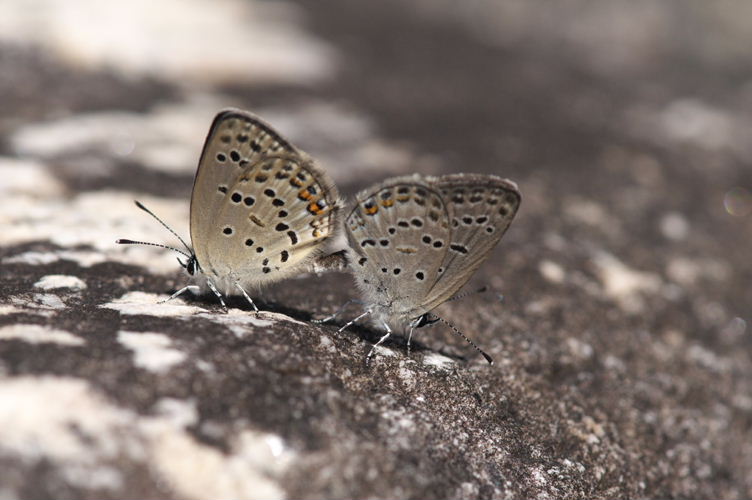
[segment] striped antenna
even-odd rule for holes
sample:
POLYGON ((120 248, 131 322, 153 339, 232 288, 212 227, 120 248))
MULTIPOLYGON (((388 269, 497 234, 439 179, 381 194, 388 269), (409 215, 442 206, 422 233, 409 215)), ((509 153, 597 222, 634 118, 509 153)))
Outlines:
POLYGON ((493 365, 493 359, 486 353, 481 349, 471 340, 460 331, 453 325, 447 321, 440 317, 432 313, 430 313, 434 316, 441 322, 449 327, 454 333, 458 335, 462 338, 473 347, 485 358, 489 365, 493 365))

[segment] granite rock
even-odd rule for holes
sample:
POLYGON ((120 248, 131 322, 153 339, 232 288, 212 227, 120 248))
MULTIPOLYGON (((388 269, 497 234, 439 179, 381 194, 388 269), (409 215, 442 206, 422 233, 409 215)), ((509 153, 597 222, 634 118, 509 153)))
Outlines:
POLYGON ((540 2, 301 2, 176 2, 113 4, 46 1, 34 18, 9 2, 0 11, 0 287, 0 498, 749 498, 752 494, 751 246, 752 176, 750 73, 748 7, 673 1, 664 4, 572 1, 543 7, 540 2), (189 197, 198 154, 212 115, 229 104, 261 114, 324 165, 346 196, 389 175, 480 172, 500 174, 518 182, 524 202, 509 232, 466 289, 489 288, 436 310, 496 359, 492 367, 449 330, 438 325, 417 332, 410 356, 400 335, 384 343, 369 366, 364 357, 380 335, 366 326, 337 330, 360 310, 353 305, 336 324, 312 324, 354 296, 353 280, 344 272, 300 276, 254 294, 263 312, 254 315, 242 299, 232 298, 226 314, 211 295, 158 302, 188 282, 170 252, 115 245, 119 236, 173 244, 175 239, 131 204, 138 198, 187 237, 189 197))

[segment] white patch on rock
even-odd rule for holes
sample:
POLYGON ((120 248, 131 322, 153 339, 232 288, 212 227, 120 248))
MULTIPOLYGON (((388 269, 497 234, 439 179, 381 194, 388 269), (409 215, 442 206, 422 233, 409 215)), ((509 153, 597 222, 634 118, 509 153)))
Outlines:
POLYGON ((34 301, 34 299, 27 296, 12 296, 7 299, 11 303, 5 306, 11 308, 15 312, 33 313, 41 317, 49 317, 53 315, 55 310, 41 305, 34 301))
POLYGON ((134 362, 136 366, 158 373, 163 373, 167 371, 175 365, 182 362, 187 358, 186 354, 172 347, 172 341, 168 336, 158 333, 121 331, 118 334, 118 341, 124 346, 134 352, 134 362))
POLYGON ((211 373, 215 372, 215 369, 213 364, 204 360, 197 360, 195 363, 196 368, 206 373, 211 373))
POLYGON ((669 103, 660 115, 662 130, 667 137, 678 142, 688 142, 695 143, 705 148, 713 150, 721 148, 728 145, 732 138, 736 137, 735 125, 731 116, 723 110, 715 107, 706 102, 693 98, 681 98, 669 103))
POLYGON ((5 315, 16 313, 23 312, 23 310, 13 305, 7 304, 0 304, 0 316, 5 315))
POLYGON ((393 350, 382 345, 378 345, 380 346, 376 346, 371 360, 372 362, 376 360, 380 357, 396 357, 397 353, 393 350))
MULTIPOLYGON (((0 157, 0 178, 4 180, 0 185, 0 196, 7 200, 7 195, 23 195, 38 200, 43 200, 64 194, 64 186, 52 176, 47 168, 42 164, 34 160, 26 158, 22 159, 6 157, 0 157)), ((5 209, 0 214, 0 224, 2 223, 5 213, 5 209)))
POLYGON ((628 267, 614 256, 604 252, 600 252, 592 259, 604 288, 606 295, 617 302, 625 311, 633 313, 641 311, 645 304, 643 294, 656 293, 661 289, 662 281, 658 275, 652 273, 637 271, 628 267))
MULTIPOLYGON (((40 203, 35 199, 22 195, 11 195, 4 200, 4 209, 0 215, 0 225, 3 229, 4 244, 18 244, 45 239, 60 247, 90 246, 94 250, 82 251, 29 252, 4 259, 3 263, 33 263, 46 264, 61 259, 80 260, 84 266, 107 261, 116 261, 128 264, 143 266, 156 273, 174 273, 179 267, 175 259, 176 253, 167 250, 159 251, 141 246, 126 247, 115 243, 115 239, 128 237, 145 241, 174 244, 174 238, 152 219, 134 206, 133 201, 137 196, 129 192, 105 191, 85 192, 71 198, 53 198, 40 203)), ((187 234, 188 212, 188 200, 182 201, 169 200, 144 196, 139 199, 179 233, 187 234)))
POLYGON ((566 215, 570 218, 578 222, 597 227, 605 228, 612 223, 612 219, 601 205, 593 201, 579 198, 567 199, 564 206, 566 215))
POLYGON ((157 414, 169 421, 177 427, 187 427, 195 425, 199 419, 198 410, 195 401, 191 400, 183 400, 172 398, 162 398, 155 405, 157 414))
POLYGON ((625 363, 619 358, 610 354, 605 356, 603 362, 603 366, 606 368, 620 373, 625 371, 626 367, 625 363))
POLYGON ((59 256, 52 252, 47 252, 30 251, 4 258, 2 261, 3 264, 16 264, 39 265, 45 265, 61 260, 59 256))
POLYGON ((683 257, 675 257, 670 258, 667 267, 666 272, 669 278, 682 285, 693 285, 701 275, 702 271, 698 263, 691 259, 683 257))
POLYGON ((293 318, 284 314, 275 312, 267 311, 260 311, 258 314, 259 317, 264 318, 269 318, 272 322, 277 321, 283 321, 300 325, 305 326, 309 326, 307 323, 296 320, 293 318))
MULTIPOLYGON (((27 461, 49 460, 57 466, 70 481, 80 478, 80 471, 84 469, 95 475, 112 471, 107 462, 114 462, 118 454, 117 436, 124 436, 133 420, 129 413, 107 405, 90 392, 88 385, 85 381, 70 378, 42 377, 27 376, 0 380, 0 450, 17 455, 27 461)), ((118 488, 121 482, 118 477, 111 477, 110 488, 118 488)), ((88 480, 78 484, 89 487, 88 480)))
POLYGON ((26 303, 30 307, 35 308, 56 310, 66 308, 65 304, 58 295, 46 293, 48 294, 35 294, 32 296, 32 300, 26 303))
POLYGON ((744 336, 748 326, 746 321, 740 317, 734 317, 721 329, 720 334, 721 338, 730 344, 740 342, 744 336))
MULTIPOLYGON (((80 266, 87 268, 108 261, 119 261, 126 264, 139 265, 144 265, 144 262, 137 262, 137 259, 129 259, 128 251, 119 246, 113 251, 124 250, 125 254, 108 255, 102 252, 79 250, 67 250, 63 249, 46 252, 30 251, 4 258, 1 262, 5 264, 45 265, 63 260, 74 262, 80 266)), ((168 258, 168 254, 154 256, 153 252, 151 258, 157 262, 147 264, 146 267, 155 272, 168 272, 176 270, 175 261, 168 258)))
POLYGON ((594 352, 593 348, 589 344, 575 338, 571 337, 566 339, 566 344, 571 354, 575 357, 582 360, 589 359, 593 356, 594 352))
POLYGON ((209 498, 285 498, 281 480, 294 456, 278 436, 244 429, 230 445, 230 451, 225 453, 197 441, 185 428, 198 420, 194 402, 169 399, 156 403, 156 416, 146 417, 115 405, 93 390, 87 382, 80 379, 45 377, 19 377, 0 380, 0 453, 17 455, 27 462, 48 461, 71 483, 91 488, 93 480, 96 488, 115 490, 122 487, 124 481, 119 469, 125 459, 149 467, 157 480, 164 481, 181 497, 194 499, 209 498))
POLYGON ((544 278, 550 282, 557 284, 562 284, 566 276, 563 268, 558 264, 552 261, 548 260, 542 260, 539 265, 539 271, 544 278))
POLYGON ((752 412, 752 397, 748 396, 744 394, 737 394, 733 396, 732 401, 733 406, 745 412, 752 412))
POLYGON ((724 262, 709 258, 698 258, 694 259, 686 257, 675 256, 671 257, 667 265, 666 272, 669 278, 679 284, 685 286, 695 285, 699 279, 706 279, 716 281, 723 281, 729 278, 730 271, 728 265, 724 262))
POLYGON ((272 434, 268 434, 264 439, 272 455, 276 458, 280 458, 288 451, 283 440, 280 436, 272 434))
MULTIPOLYGON (((669 102, 663 108, 652 105, 638 106, 629 109, 626 117, 625 129, 635 136, 657 144, 662 148, 674 148, 678 145, 687 145, 713 152, 720 151, 729 151, 748 160, 752 155, 752 139, 750 115, 742 109, 725 108, 693 97, 682 97, 669 102)), ((703 169, 712 168, 723 163, 701 162, 698 167, 703 169)))
POLYGON ((218 314, 204 313, 199 316, 227 327, 236 337, 241 338, 253 330, 248 327, 266 327, 274 325, 274 321, 258 318, 263 314, 271 314, 269 313, 257 313, 234 308, 232 308, 225 314, 218 314))
POLYGON ((413 389, 416 383, 415 376, 414 372, 405 366, 404 367, 404 363, 400 363, 400 367, 398 371, 398 375, 400 379, 405 385, 409 389, 413 389))
POLYGON ((449 369, 456 363, 452 359, 437 353, 429 353, 423 357, 423 364, 437 368, 442 369, 449 369))
POLYGON ((336 347, 334 343, 331 338, 325 335, 321 335, 319 338, 319 344, 321 348, 331 353, 336 353, 337 351, 336 347))
POLYGON ((680 241, 686 239, 690 229, 688 220, 681 214, 677 212, 670 212, 662 217, 660 221, 660 229, 663 235, 668 239, 675 241, 680 241))
POLYGON ((46 275, 39 280, 32 286, 46 290, 63 288, 67 288, 77 290, 85 289, 87 286, 85 282, 76 276, 60 275, 46 275))
POLYGON ((227 98, 194 98, 182 103, 157 106, 146 114, 121 111, 115 112, 111 111, 83 113, 45 122, 28 124, 18 129, 10 138, 11 147, 19 154, 45 158, 54 158, 62 156, 69 158, 83 158, 93 161, 112 156, 124 158, 137 162, 145 167, 172 173, 193 173, 196 167, 207 128, 217 110, 226 105, 227 98))
POLYGON ((707 369, 716 372, 727 372, 731 370, 732 364, 729 358, 719 355, 700 345, 701 344, 694 343, 687 349, 688 358, 707 369))
POLYGON ((138 291, 127 293, 121 297, 110 302, 99 306, 99 307, 117 310, 124 315, 146 315, 162 317, 173 317, 190 316, 207 311, 205 309, 195 306, 185 305, 179 298, 163 303, 159 302, 169 297, 165 295, 158 295, 138 291))
MULTIPOLYGON (((265 311, 261 311, 257 314, 253 312, 242 309, 233 308, 227 310, 227 314, 209 314, 207 313, 201 316, 209 320, 226 325, 248 325, 260 327, 271 326, 275 323, 267 319, 262 319, 262 316, 270 316, 276 313, 272 313, 265 311)), ((288 317, 282 314, 280 316, 288 317)))
POLYGON ((119 71, 134 79, 150 75, 182 85, 230 83, 237 84, 287 83, 298 84, 318 81, 333 74, 335 56, 332 48, 297 27, 298 10, 288 3, 245 2, 238 0, 220 0, 208 3, 198 0, 163 0, 157 3, 146 0, 133 0, 126 5, 118 2, 39 0, 31 11, 26 3, 0 2, 0 40, 6 43, 36 47, 75 66, 97 70, 101 68, 119 71))
MULTIPOLYGON (((545 472, 541 467, 535 467, 530 470, 532 479, 539 487, 545 487, 548 483, 548 479, 545 472)), ((544 496, 548 497, 547 495, 544 496)))
POLYGON ((46 326, 34 324, 14 324, 0 327, 0 340, 22 340, 26 342, 35 344, 46 343, 53 343, 61 345, 75 346, 79 346, 85 343, 84 339, 78 337, 67 331, 56 329, 46 326))
POLYGON ((146 423, 150 440, 150 458, 159 473, 171 487, 183 496, 196 499, 211 498, 285 498, 281 483, 272 479, 281 476, 291 458, 285 454, 276 457, 266 439, 268 435, 251 431, 242 431, 232 446, 231 452, 226 454, 212 447, 200 444, 186 431, 175 432, 174 428, 162 421, 146 423))
POLYGON ((307 324, 296 320, 286 315, 279 313, 267 311, 261 311, 257 313, 246 310, 232 308, 225 314, 218 314, 204 313, 199 316, 227 327, 240 339, 252 331, 249 327, 256 328, 270 327, 279 321, 283 321, 293 323, 304 326, 308 326, 307 324))

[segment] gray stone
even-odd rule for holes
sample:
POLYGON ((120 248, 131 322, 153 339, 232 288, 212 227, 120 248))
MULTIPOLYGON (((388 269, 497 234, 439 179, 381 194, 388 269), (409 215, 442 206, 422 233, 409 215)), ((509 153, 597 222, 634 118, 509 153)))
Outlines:
MULTIPOLYGON (((748 58, 750 9, 667 2, 658 6, 604 2, 597 7, 578 1, 546 6, 528 2, 304 2, 290 11, 268 5, 235 23, 252 31, 270 22, 287 35, 281 49, 270 36, 258 40, 304 67, 306 50, 315 45, 316 61, 330 56, 331 78, 318 79, 316 68, 301 69, 299 86, 290 83, 294 70, 240 78, 226 68, 209 81, 180 66, 154 74, 79 60, 79 65, 33 39, 0 43, 0 277, 0 498, 660 498, 752 497, 752 364, 750 359, 752 163, 748 58), (336 331, 360 310, 354 305, 335 325, 310 322, 334 311, 357 292, 349 276, 338 272, 292 279, 253 295, 263 312, 255 316, 242 298, 230 298, 226 315, 212 295, 155 303, 188 282, 171 254, 115 246, 117 236, 174 244, 172 237, 131 204, 141 199, 187 237, 187 210, 195 165, 174 158, 196 158, 212 113, 230 101, 266 117, 325 165, 345 195, 392 174, 486 172, 515 179, 523 195, 522 209, 498 248, 465 289, 488 285, 489 291, 443 305, 437 311, 495 358, 492 366, 445 327, 418 330, 410 356, 400 335, 388 340, 367 366, 364 357, 380 334, 364 325, 336 331), (35 283, 55 283, 59 274, 76 287, 34 288, 35 283)), ((197 34, 209 49, 224 38, 197 34)), ((212 71, 211 57, 197 56, 212 71)))

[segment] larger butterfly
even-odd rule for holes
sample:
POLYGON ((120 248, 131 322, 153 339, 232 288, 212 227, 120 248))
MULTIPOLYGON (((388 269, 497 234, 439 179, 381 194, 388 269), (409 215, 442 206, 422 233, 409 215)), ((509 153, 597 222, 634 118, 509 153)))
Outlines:
MULTIPOLYGON (((315 164, 312 158, 281 137, 276 131, 253 114, 235 109, 226 109, 217 114, 211 126, 202 151, 192 191, 190 210, 190 230, 193 249, 181 239, 188 252, 169 247, 188 257, 181 264, 196 282, 176 292, 171 298, 189 290, 200 292, 208 288, 215 293, 224 307, 223 295, 243 294, 257 311, 248 291, 307 270, 322 251, 337 227, 337 216, 340 206, 336 188, 326 173, 315 164)), ((122 239, 117 243, 145 243, 122 239)), ((153 215, 142 205, 137 202, 138 206, 153 215)))
MULTIPOLYGON (((394 331, 408 333, 408 347, 414 329, 438 321, 429 312, 452 297, 471 277, 474 272, 485 260, 508 228, 518 209, 521 199, 518 187, 512 182, 492 175, 458 174, 438 177, 421 177, 417 175, 392 179, 358 193, 354 207, 347 217, 345 225, 349 248, 348 255, 353 274, 364 299, 366 311, 357 318, 369 315, 377 326, 386 332, 376 345, 382 343, 394 331)), ((491 362, 490 356, 477 349, 491 362)))

